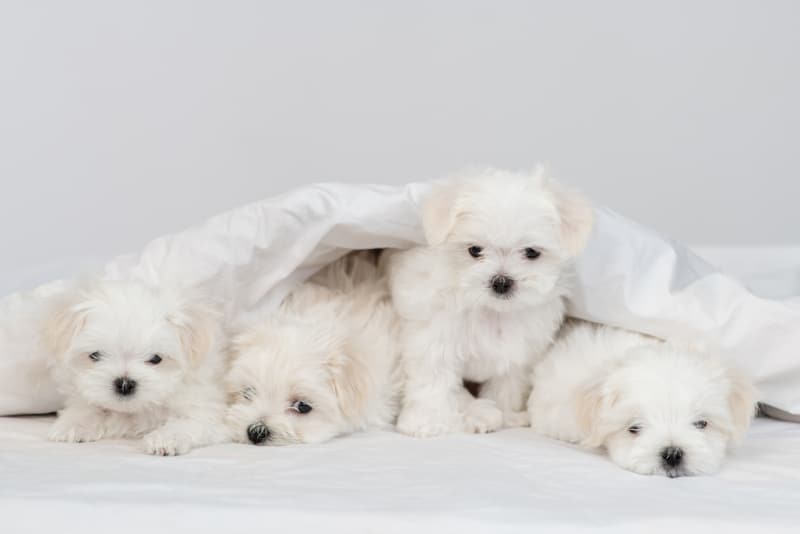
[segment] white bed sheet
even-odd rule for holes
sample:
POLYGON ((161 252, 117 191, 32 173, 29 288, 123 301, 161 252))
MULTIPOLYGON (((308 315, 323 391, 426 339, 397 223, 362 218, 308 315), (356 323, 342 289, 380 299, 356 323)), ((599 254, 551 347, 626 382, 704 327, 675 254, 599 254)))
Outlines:
POLYGON ((757 420, 745 442, 715 476, 671 479, 641 476, 618 469, 603 456, 536 436, 524 428, 487 435, 457 435, 423 441, 384 431, 345 437, 320 446, 268 447, 229 444, 197 450, 183 457, 151 457, 134 451, 135 441, 114 441, 86 444, 53 444, 44 439, 52 417, 0 418, 0 515, 3 532, 157 533, 190 530, 195 533, 252 532, 475 532, 572 532, 598 528, 611 532, 673 532, 679 524, 681 532, 798 531, 800 527, 800 425, 764 419, 757 420))

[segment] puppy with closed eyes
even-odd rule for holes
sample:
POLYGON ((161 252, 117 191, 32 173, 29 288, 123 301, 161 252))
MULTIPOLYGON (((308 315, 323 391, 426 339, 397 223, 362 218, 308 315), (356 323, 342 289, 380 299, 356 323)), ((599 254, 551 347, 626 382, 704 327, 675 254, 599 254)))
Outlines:
POLYGON ((631 332, 577 321, 568 325, 546 358, 533 371, 533 388, 528 407, 533 430, 543 435, 593 448, 604 448, 614 463, 627 470, 646 475, 657 474, 672 477, 713 473, 718 469, 729 447, 740 439, 747 429, 755 410, 754 389, 745 377, 713 355, 631 332))
POLYGON ((232 338, 232 364, 226 380, 230 403, 226 420, 235 441, 260 445, 280 445, 323 442, 335 437, 367 429, 390 429, 394 425, 399 406, 402 384, 397 343, 397 324, 385 281, 379 274, 370 252, 351 254, 336 262, 294 291, 276 312, 253 319, 232 338))
POLYGON ((51 372, 66 400, 49 434, 50 440, 68 442, 86 442, 109 438, 141 438, 146 453, 160 455, 183 454, 196 447, 224 441, 227 436, 223 423, 225 399, 222 381, 224 374, 224 356, 223 337, 217 315, 207 302, 188 291, 149 287, 135 282, 111 281, 97 281, 69 291, 56 303, 46 322, 44 336, 53 354, 51 372))
POLYGON ((404 401, 397 428, 405 434, 422 437, 458 432, 490 432, 505 426, 527 425, 525 405, 529 392, 531 367, 545 352, 562 322, 573 262, 584 246, 592 227, 592 208, 584 198, 545 178, 541 171, 530 174, 490 170, 479 174, 458 178, 437 186, 423 201, 421 219, 427 245, 391 254, 386 261, 393 302, 402 320, 403 363, 406 374, 404 401), (463 386, 464 381, 481 384, 476 399, 463 386))

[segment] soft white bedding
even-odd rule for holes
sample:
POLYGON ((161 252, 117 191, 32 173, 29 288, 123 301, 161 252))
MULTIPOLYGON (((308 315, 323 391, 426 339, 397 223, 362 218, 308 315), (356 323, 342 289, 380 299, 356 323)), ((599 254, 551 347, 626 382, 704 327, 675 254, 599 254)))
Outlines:
POLYGON ((640 476, 620 470, 602 456, 535 436, 525 428, 484 435, 457 435, 423 441, 387 432, 356 435, 321 445, 269 448, 230 444, 197 450, 184 457, 152 457, 137 453, 133 442, 112 441, 89 444, 52 444, 44 439, 51 417, 0 418, 0 514, 3 532, 170 533, 186 529, 196 533, 251 532, 379 532, 569 532, 600 528, 610 532, 745 532, 757 530, 797 532, 800 525, 800 425, 758 418, 745 442, 717 476, 672 479, 640 476))

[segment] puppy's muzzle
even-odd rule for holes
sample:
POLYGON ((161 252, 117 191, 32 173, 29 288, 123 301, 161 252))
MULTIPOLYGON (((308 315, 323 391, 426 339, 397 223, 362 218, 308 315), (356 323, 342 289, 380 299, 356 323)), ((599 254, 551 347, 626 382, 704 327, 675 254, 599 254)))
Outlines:
POLYGON ((132 395, 135 391, 137 385, 136 381, 127 377, 119 377, 114 380, 113 384, 116 391, 119 395, 123 396, 127 396, 132 395))
POLYGON ((252 443, 257 445, 263 443, 268 440, 270 436, 270 432, 268 428, 262 422, 258 422, 248 426, 247 431, 248 438, 252 443))
POLYGON ((515 283, 514 279, 505 275, 496 275, 491 279, 490 284, 492 289, 495 294, 503 296, 508 294, 513 290, 515 283))

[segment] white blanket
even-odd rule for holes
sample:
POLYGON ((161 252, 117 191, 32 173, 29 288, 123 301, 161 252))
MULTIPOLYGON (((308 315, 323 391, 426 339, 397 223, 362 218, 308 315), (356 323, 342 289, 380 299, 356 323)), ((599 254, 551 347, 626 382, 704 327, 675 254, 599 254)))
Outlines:
MULTIPOLYGON (((572 315, 664 337, 688 339, 720 347, 728 357, 753 376, 760 390, 761 400, 782 410, 800 415, 800 299, 770 300, 754 296, 739 282, 715 270, 681 245, 605 209, 598 209, 594 234, 577 267, 576 291, 569 308, 572 315)), ((105 267, 106 277, 134 277, 155 283, 202 284, 225 302, 228 316, 257 307, 274 305, 299 281, 351 248, 407 247, 424 239, 418 223, 418 204, 428 184, 413 184, 403 187, 324 184, 298 190, 228 211, 184 232, 153 240, 140 254, 116 258, 105 267)), ((61 402, 45 370, 48 357, 38 341, 38 323, 48 296, 64 288, 64 282, 55 282, 29 292, 11 295, 0 301, 0 414, 46 413, 59 408, 61 402)))

